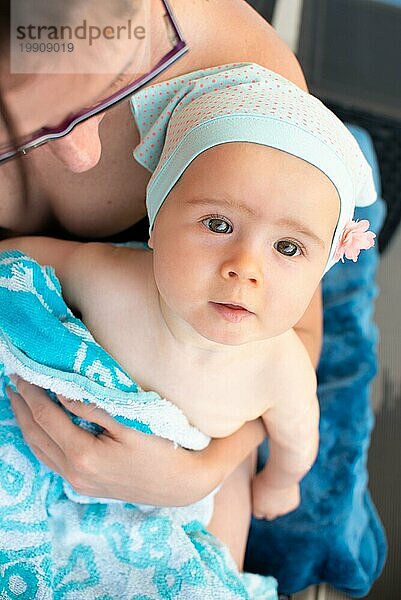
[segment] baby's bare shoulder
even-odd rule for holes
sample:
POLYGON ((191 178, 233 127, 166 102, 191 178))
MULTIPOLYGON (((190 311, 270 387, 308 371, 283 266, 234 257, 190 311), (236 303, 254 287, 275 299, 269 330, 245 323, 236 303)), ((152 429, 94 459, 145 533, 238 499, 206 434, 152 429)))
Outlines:
POLYGON ((80 250, 80 254, 76 261, 79 261, 86 274, 90 278, 109 278, 114 281, 118 278, 120 282, 130 281, 133 273, 139 278, 146 273, 151 262, 151 252, 145 249, 139 248, 121 247, 106 243, 90 242, 92 243, 82 244, 80 250))
POLYGON ((72 277, 70 277, 76 290, 75 296, 79 295, 79 304, 82 311, 86 308, 90 311, 90 304, 95 301, 98 305, 100 297, 104 303, 124 303, 126 297, 134 294, 138 302, 147 288, 147 280, 151 272, 151 252, 146 250, 121 247, 117 247, 110 244, 98 243, 90 243, 82 245, 74 260, 72 277))

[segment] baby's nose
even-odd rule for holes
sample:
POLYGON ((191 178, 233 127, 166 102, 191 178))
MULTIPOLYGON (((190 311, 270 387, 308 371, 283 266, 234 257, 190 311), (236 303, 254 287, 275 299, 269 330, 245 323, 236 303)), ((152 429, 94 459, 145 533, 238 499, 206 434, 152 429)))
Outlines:
POLYGON ((235 279, 247 281, 254 286, 260 285, 263 281, 263 272, 258 258, 248 253, 243 253, 224 262, 221 269, 221 273, 224 279, 235 279))

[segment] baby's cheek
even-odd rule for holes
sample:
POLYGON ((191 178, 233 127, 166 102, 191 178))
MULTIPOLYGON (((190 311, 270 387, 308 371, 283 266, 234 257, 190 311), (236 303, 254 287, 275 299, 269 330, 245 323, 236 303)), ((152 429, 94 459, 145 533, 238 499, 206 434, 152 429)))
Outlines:
POLYGON ((179 260, 177 256, 169 256, 166 254, 161 254, 160 258, 154 259, 154 275, 156 286, 160 295, 168 306, 172 309, 181 313, 184 304, 187 298, 191 296, 191 279, 184 263, 179 260))
POLYGON ((308 307, 313 293, 309 294, 298 292, 294 288, 288 292, 278 305, 277 323, 280 327, 282 333, 294 326, 302 318, 308 307))

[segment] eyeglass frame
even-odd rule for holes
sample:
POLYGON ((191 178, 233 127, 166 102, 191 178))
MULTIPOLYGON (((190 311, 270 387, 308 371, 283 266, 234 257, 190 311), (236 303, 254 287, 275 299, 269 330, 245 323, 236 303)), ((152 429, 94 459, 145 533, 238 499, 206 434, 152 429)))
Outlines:
POLYGON ((189 50, 168 0, 160 0, 166 11, 166 15, 168 19, 174 35, 174 47, 148 72, 127 86, 91 107, 74 114, 69 117, 59 125, 53 128, 44 127, 31 134, 30 139, 14 149, 3 152, 0 151, 0 165, 20 155, 24 155, 28 152, 42 145, 51 140, 60 138, 66 136, 77 125, 100 113, 105 111, 123 101, 150 82, 172 65, 189 50))

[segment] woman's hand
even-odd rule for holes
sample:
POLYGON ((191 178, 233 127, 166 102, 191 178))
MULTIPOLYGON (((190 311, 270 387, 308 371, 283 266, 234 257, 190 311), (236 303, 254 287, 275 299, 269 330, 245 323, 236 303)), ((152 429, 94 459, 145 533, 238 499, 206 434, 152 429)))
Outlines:
MULTIPOLYGON (((45 391, 22 380, 17 380, 18 395, 8 388, 8 395, 25 440, 35 455, 52 470, 58 473, 71 484, 78 493, 90 496, 115 498, 129 502, 164 505, 190 503, 193 499, 182 490, 179 498, 169 492, 176 490, 180 467, 188 468, 184 459, 195 459, 197 453, 174 447, 170 441, 124 427, 105 412, 97 407, 59 397, 61 403, 71 412, 78 416, 100 425, 105 430, 97 436, 73 424, 69 415, 48 397, 45 391)), ((196 460, 191 460, 190 464, 195 478, 196 460)))
POLYGON ((78 493, 89 496, 114 498, 133 503, 151 504, 161 506, 185 505, 197 501, 211 491, 242 462, 249 452, 264 439, 264 427, 259 421, 247 423, 242 429, 225 439, 213 440, 206 450, 196 452, 174 447, 173 442, 125 427, 99 408, 60 397, 60 401, 69 412, 101 426, 105 430, 97 436, 75 425, 65 411, 51 400, 44 390, 19 379, 17 383, 18 394, 8 389, 9 398, 25 439, 35 455, 52 470, 58 473, 71 484, 78 493))

